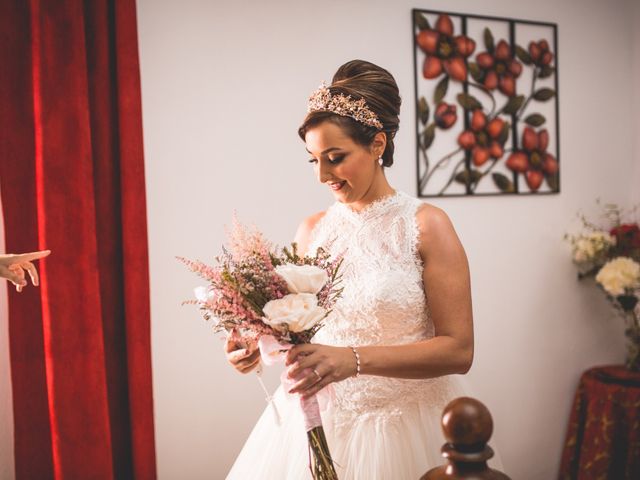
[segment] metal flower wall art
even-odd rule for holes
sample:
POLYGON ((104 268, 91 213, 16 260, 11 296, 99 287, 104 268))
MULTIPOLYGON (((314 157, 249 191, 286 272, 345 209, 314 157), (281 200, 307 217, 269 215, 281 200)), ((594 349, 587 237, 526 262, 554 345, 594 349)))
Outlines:
POLYGON ((415 72, 418 195, 422 197, 444 196, 524 194, 545 194, 558 193, 560 188, 558 114, 558 67, 557 28, 555 24, 425 10, 413 10, 413 20, 415 72))

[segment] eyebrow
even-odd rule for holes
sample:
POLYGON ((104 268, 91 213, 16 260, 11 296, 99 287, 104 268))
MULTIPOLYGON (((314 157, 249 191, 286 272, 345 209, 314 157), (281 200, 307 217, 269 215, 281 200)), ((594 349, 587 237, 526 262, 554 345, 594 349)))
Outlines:
MULTIPOLYGON (((332 151, 337 150, 341 150, 341 148, 337 147, 331 147, 321 152, 320 156, 321 155, 324 155, 332 151)), ((312 154, 312 152, 310 152, 305 146, 305 150, 310 154, 312 154)))

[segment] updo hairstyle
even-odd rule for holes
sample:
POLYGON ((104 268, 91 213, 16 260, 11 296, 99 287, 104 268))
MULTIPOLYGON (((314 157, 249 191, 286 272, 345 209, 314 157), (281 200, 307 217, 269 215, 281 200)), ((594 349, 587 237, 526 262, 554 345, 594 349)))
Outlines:
POLYGON ((382 156, 384 167, 389 167, 393 164, 394 144, 393 140, 399 127, 399 116, 401 101, 399 90, 394 78, 387 70, 367 61, 359 60, 352 60, 339 67, 333 77, 329 90, 332 95, 349 95, 356 101, 363 97, 368 107, 376 114, 383 126, 383 130, 378 130, 374 127, 363 124, 351 118, 326 111, 315 111, 308 113, 298 131, 300 137, 304 142, 307 131, 325 121, 330 122, 338 126, 357 144, 367 147, 371 145, 376 134, 380 131, 386 132, 386 147, 382 156))

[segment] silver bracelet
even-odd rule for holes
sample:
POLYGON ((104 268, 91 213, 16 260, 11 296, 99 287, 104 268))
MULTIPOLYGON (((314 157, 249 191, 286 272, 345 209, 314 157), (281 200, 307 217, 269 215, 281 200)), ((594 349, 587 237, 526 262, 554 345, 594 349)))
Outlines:
POLYGON ((356 377, 360 376, 361 370, 361 363, 360 356, 358 352, 354 346, 349 346, 353 352, 355 356, 356 360, 356 372, 354 376, 355 377, 356 377))

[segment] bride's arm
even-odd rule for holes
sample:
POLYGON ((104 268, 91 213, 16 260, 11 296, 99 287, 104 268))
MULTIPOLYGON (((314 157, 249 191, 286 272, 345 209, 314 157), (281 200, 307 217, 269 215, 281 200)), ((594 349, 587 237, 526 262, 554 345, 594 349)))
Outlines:
POLYGON ((458 237, 447 215, 442 210, 426 204, 418 213, 418 220, 421 232, 419 246, 419 252, 424 263, 423 282, 436 335, 432 339, 410 345, 383 347, 365 347, 361 349, 362 373, 408 378, 425 378, 467 372, 471 366, 473 357, 473 332, 469 269, 466 255, 458 237))
MULTIPOLYGON (((389 346, 355 346, 361 358, 361 374, 406 378, 428 378, 451 374, 466 373, 472 364, 473 354, 473 329, 469 270, 466 255, 453 226, 447 215, 437 207, 425 204, 420 208, 417 218, 420 230, 419 253, 424 263, 423 282, 436 335, 428 340, 407 345, 389 346)), ((288 362, 297 364, 290 370, 291 376, 296 376, 303 368, 315 368, 323 378, 319 383, 314 373, 297 384, 292 390, 311 395, 328 383, 341 380, 356 373, 355 357, 350 348, 313 345, 299 345, 289 353, 288 362), (303 351, 307 356, 295 356, 303 351)))

